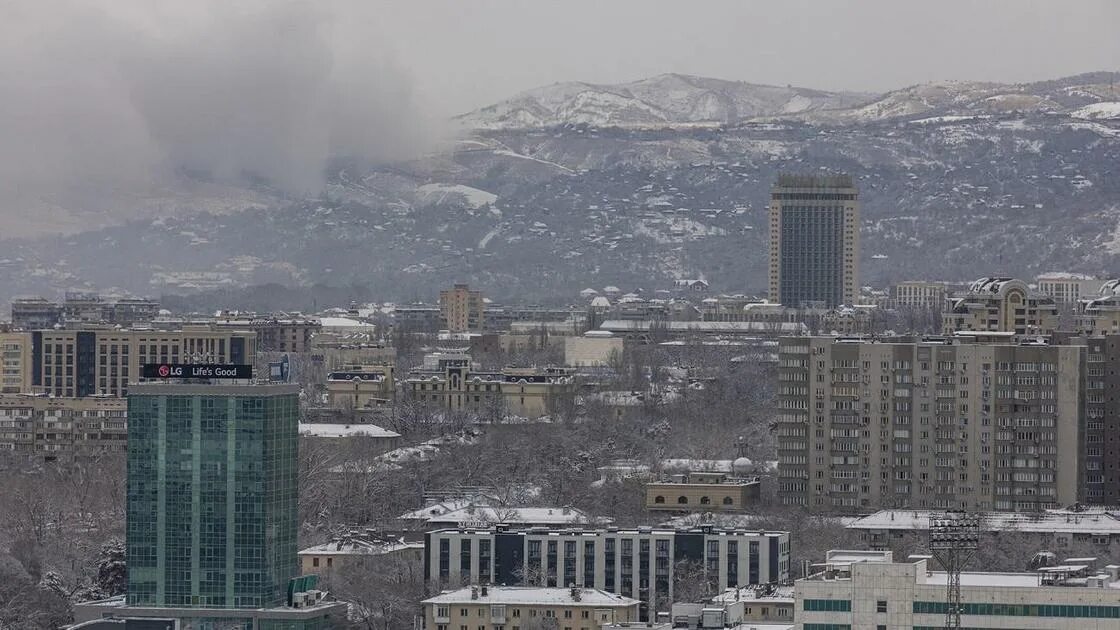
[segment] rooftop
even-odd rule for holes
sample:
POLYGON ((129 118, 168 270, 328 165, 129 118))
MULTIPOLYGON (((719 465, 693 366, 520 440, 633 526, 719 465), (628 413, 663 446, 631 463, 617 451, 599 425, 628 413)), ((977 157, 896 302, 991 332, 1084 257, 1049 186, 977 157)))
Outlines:
POLYGON ((299 434, 302 436, 328 438, 354 437, 358 436, 388 439, 401 437, 399 433, 371 424, 348 424, 326 423, 299 423, 299 434))
MULTIPOLYGON (((1109 535, 1120 535, 1120 519, 1110 513, 1098 511, 1082 513, 1063 510, 1026 513, 990 512, 981 515, 981 525, 985 531, 1004 532, 1021 532, 1047 534, 1063 533, 1109 535)), ((873 514, 859 518, 847 526, 852 529, 867 530, 903 530, 924 531, 928 529, 930 516, 942 513, 922 510, 883 510, 873 514)))
POLYGON ((445 592, 423 601, 424 604, 495 604, 518 605, 577 605, 603 607, 628 607, 640 604, 637 600, 596 589, 579 588, 511 587, 492 586, 487 588, 471 587, 445 592), (572 596, 578 593, 578 599, 572 596))
POLYGON ((580 510, 572 508, 546 507, 498 507, 474 505, 468 505, 459 509, 431 515, 426 521, 432 525, 456 525, 463 523, 491 524, 496 523, 554 525, 599 524, 609 523, 610 520, 591 516, 580 510))
POLYGON ((391 537, 379 536, 374 532, 365 532, 353 532, 336 538, 329 542, 309 547, 300 551, 298 555, 384 555, 411 549, 423 550, 424 542, 409 542, 400 537, 391 537))

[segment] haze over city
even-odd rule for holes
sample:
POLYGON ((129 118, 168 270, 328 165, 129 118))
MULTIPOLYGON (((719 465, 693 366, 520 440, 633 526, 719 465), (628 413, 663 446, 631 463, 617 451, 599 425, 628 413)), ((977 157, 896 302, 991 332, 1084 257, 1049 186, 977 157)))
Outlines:
POLYGON ((0 23, 0 578, 0 630, 663 630, 1112 629, 1120 617, 1120 379, 1120 4, 1103 1, 586 2, 114 1, 15 2, 0 23))

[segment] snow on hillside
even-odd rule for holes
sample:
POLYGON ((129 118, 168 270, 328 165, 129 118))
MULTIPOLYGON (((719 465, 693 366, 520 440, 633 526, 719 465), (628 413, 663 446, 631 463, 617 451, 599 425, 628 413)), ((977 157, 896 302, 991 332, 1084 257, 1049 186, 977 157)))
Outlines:
POLYGON ((430 203, 440 205, 456 197, 462 198, 471 208, 476 209, 495 204, 498 195, 480 189, 458 184, 449 184, 433 183, 419 186, 417 190, 417 198, 423 203, 430 203))
POLYGON ((1120 102, 1113 101, 1111 102, 1101 102, 1088 105, 1071 112, 1072 117, 1092 120, 1099 119, 1116 119, 1120 118, 1120 102))

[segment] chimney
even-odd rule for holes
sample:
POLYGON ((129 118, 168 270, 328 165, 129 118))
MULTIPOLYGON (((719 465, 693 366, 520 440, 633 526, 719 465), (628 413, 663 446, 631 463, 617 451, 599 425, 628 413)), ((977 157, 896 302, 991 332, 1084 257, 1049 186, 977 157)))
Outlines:
POLYGON ((578 603, 581 599, 582 591, 581 593, 582 588, 577 587, 574 583, 570 585, 570 595, 572 600, 578 603))
POLYGON ((481 596, 483 597, 487 597, 488 595, 488 586, 486 585, 482 585, 481 588, 481 596))
POLYGON ((471 586, 471 599, 476 601, 479 597, 479 593, 478 588, 477 586, 471 586))

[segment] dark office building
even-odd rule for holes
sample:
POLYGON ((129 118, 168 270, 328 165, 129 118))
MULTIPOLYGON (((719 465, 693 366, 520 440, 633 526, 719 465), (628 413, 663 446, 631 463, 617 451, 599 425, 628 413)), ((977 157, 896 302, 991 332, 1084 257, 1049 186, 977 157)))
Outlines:
POLYGON ((770 209, 769 298, 786 306, 796 308, 815 306, 835 307, 841 304, 855 304, 859 296, 858 266, 859 262, 859 209, 858 192, 849 175, 812 176, 781 175, 772 191, 770 209))
POLYGON ((726 530, 707 527, 686 530, 645 528, 631 529, 547 529, 509 530, 499 526, 493 529, 451 529, 428 532, 425 542, 425 579, 447 588, 471 584, 492 584, 596 588, 643 601, 641 612, 644 619, 657 602, 672 597, 675 570, 691 562, 698 566, 717 593, 732 587, 785 581, 789 579, 789 532, 726 530))

